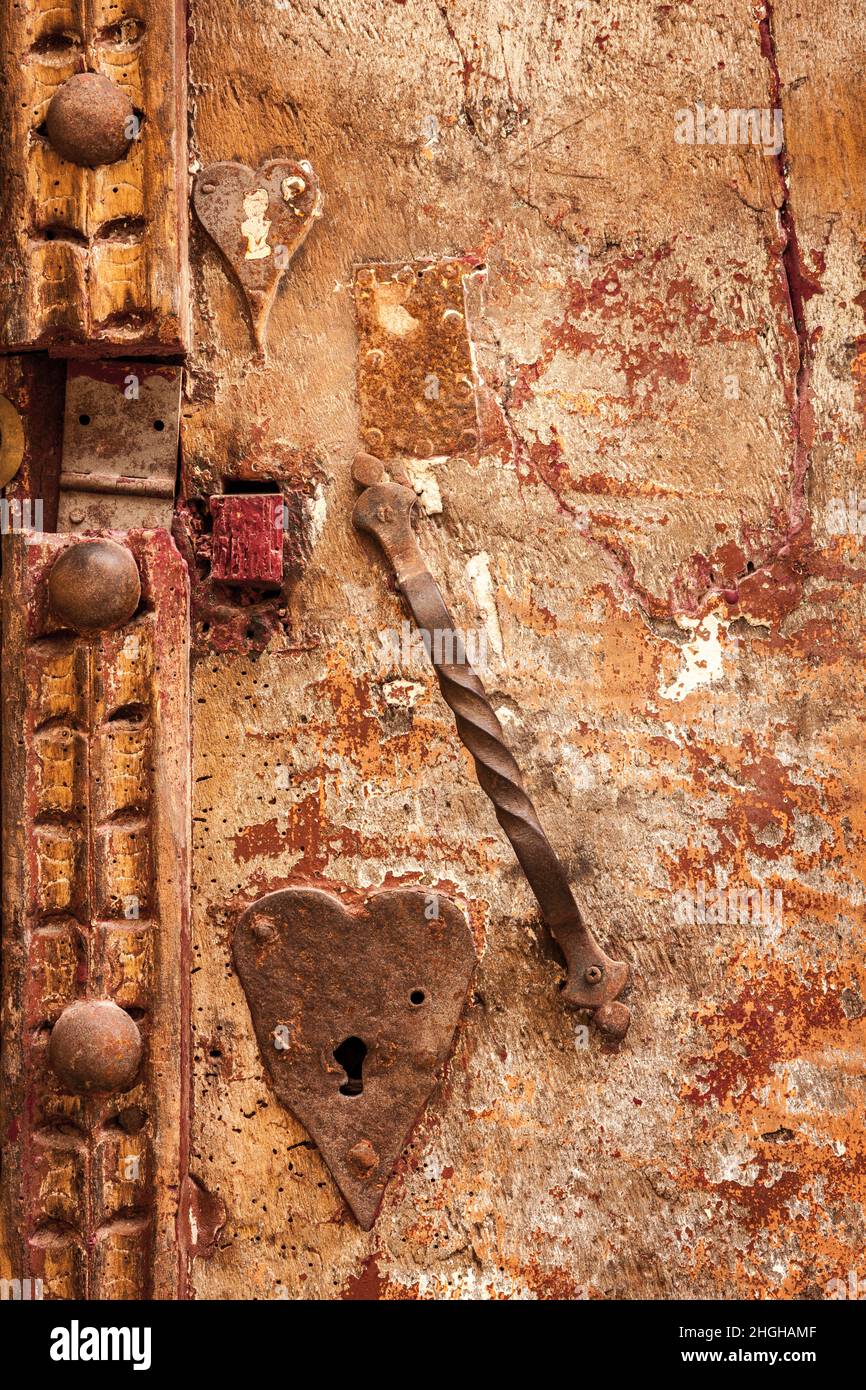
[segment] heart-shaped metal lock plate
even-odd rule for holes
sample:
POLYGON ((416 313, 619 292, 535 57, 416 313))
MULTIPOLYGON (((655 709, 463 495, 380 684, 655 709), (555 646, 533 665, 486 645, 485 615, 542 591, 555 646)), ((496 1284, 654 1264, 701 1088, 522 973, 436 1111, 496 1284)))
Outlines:
POLYGON ((349 912, 335 896, 315 889, 293 889, 269 894, 251 905, 237 922, 233 944, 234 962, 247 998, 259 1047, 278 1099, 304 1124, 363 1229, 373 1226, 390 1173, 434 1087, 450 1050, 476 960, 473 939, 462 913, 447 898, 417 890, 386 890, 370 897, 361 910, 349 912))
POLYGON ((193 202, 198 218, 230 266, 244 293, 258 346, 263 349, 267 322, 280 278, 322 210, 323 198, 312 166, 305 161, 272 160, 255 170, 236 162, 220 162, 201 170, 194 183, 193 202))

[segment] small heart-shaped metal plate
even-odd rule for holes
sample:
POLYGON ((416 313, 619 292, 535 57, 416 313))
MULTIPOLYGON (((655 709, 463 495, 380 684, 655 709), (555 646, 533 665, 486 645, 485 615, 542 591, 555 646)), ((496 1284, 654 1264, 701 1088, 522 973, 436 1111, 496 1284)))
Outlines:
POLYGON ((267 322, 280 278, 322 210, 323 198, 312 166, 307 161, 272 160, 255 170, 236 162, 215 163, 201 171, 194 182, 193 202, 198 218, 230 266, 244 293, 258 346, 263 349, 267 322))
POLYGON ((315 889, 293 889, 269 894, 248 907, 236 925, 233 944, 234 962, 248 1001, 258 1043, 277 1097, 305 1125, 363 1229, 372 1228, 391 1171, 433 1089, 452 1043, 476 960, 473 938, 462 914, 447 898, 417 890, 388 890, 370 897, 361 911, 349 912, 335 896, 315 889))

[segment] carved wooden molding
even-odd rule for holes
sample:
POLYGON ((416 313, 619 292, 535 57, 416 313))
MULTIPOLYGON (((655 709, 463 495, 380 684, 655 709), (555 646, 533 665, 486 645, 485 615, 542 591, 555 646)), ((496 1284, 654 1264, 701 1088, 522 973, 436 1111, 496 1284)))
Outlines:
POLYGON ((186 1256, 178 1244, 177 1205, 187 1164, 185 1131, 188 1084, 188 993, 185 981, 189 905, 188 588, 185 569, 167 531, 116 533, 133 554, 141 576, 142 598, 138 611, 122 629, 82 636, 60 627, 47 608, 47 574, 70 537, 11 535, 4 539, 3 860, 4 1213, 13 1278, 42 1278, 46 1298, 175 1298, 183 1296, 186 1256), (67 1090, 49 1063, 49 1038, 64 1008, 81 999, 110 999, 133 1017, 143 1040, 143 1058, 132 1088, 120 1093, 67 1090))
POLYGON ((6 314, 0 344, 6 350, 40 346, 66 354, 104 355, 114 352, 174 353, 184 349, 187 335, 187 186, 184 6, 177 0, 124 0, 122 8, 110 0, 0 0, 4 78, 0 84, 0 140, 4 153, 3 205, 0 209, 0 260, 4 282, 6 314), (44 130, 51 97, 64 82, 83 71, 104 74, 127 96, 139 126, 124 158, 87 168, 60 157, 44 130))

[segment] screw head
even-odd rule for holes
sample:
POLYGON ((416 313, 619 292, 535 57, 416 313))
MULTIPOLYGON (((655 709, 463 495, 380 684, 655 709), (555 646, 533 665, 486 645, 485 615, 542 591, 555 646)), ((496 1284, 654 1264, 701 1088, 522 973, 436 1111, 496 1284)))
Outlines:
POLYGON ((600 967, 592 965, 586 968, 584 975, 585 982, 590 985, 596 985, 601 981, 603 973, 600 967))
POLYGON ((124 157, 128 151, 133 108, 128 96, 120 87, 103 74, 85 72, 73 75, 57 89, 48 107, 45 125, 50 143, 61 157, 80 166, 90 167, 112 163, 124 157))
POLYGON ((134 558, 127 548, 111 540, 79 541, 63 551, 52 566, 48 582, 49 597, 52 609, 61 622, 81 633, 117 628, 129 620, 138 606, 141 594, 140 578, 134 558))
POLYGON ((86 1000, 73 1003, 64 1010, 53 1027, 48 1044, 48 1057, 51 1066, 61 1083, 70 1090, 80 1092, 123 1092, 134 1084, 142 1056, 142 1039, 135 1021, 122 1009, 110 1000, 86 1000))

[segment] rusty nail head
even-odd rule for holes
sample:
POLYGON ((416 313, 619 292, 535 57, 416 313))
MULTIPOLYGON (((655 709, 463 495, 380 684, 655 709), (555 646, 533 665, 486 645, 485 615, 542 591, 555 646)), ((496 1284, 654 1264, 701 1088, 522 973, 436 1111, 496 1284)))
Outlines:
POLYGON ((625 1036, 629 1028, 631 1016, 629 1007, 617 999, 613 999, 604 1004, 601 1008, 597 1009, 593 1017, 594 1024, 601 1034, 611 1043, 619 1043, 625 1036))
POLYGON ((55 91, 48 108, 45 125, 50 143, 61 157, 80 166, 91 167, 112 163, 126 156, 133 133, 134 113, 129 97, 117 84, 103 74, 85 72, 73 75, 55 91))
POLYGON ((135 560, 127 548, 111 540, 79 541, 64 550, 53 564, 48 581, 49 599, 54 613, 66 625, 81 633, 118 628, 130 620, 139 604, 141 593, 140 579, 135 560))
POLYGON ((63 1085, 74 1091, 122 1092, 129 1089, 135 1081, 142 1055, 142 1041, 138 1027, 130 1015, 110 1000, 86 1000, 73 1003, 63 1011, 52 1029, 48 1047, 48 1054, 51 1067, 63 1085))
POLYGON ((387 480, 387 474, 383 462, 374 456, 364 453, 359 453, 353 462, 352 475, 355 482, 362 486, 371 486, 387 480))
POLYGON ((351 1166, 362 1179, 370 1176, 378 1165, 379 1155, 368 1139, 362 1139, 348 1150, 347 1158, 351 1166))
POLYGON ((593 985, 597 984, 601 981, 603 972, 599 966, 592 965, 587 967, 584 973, 584 977, 587 984, 593 985))

